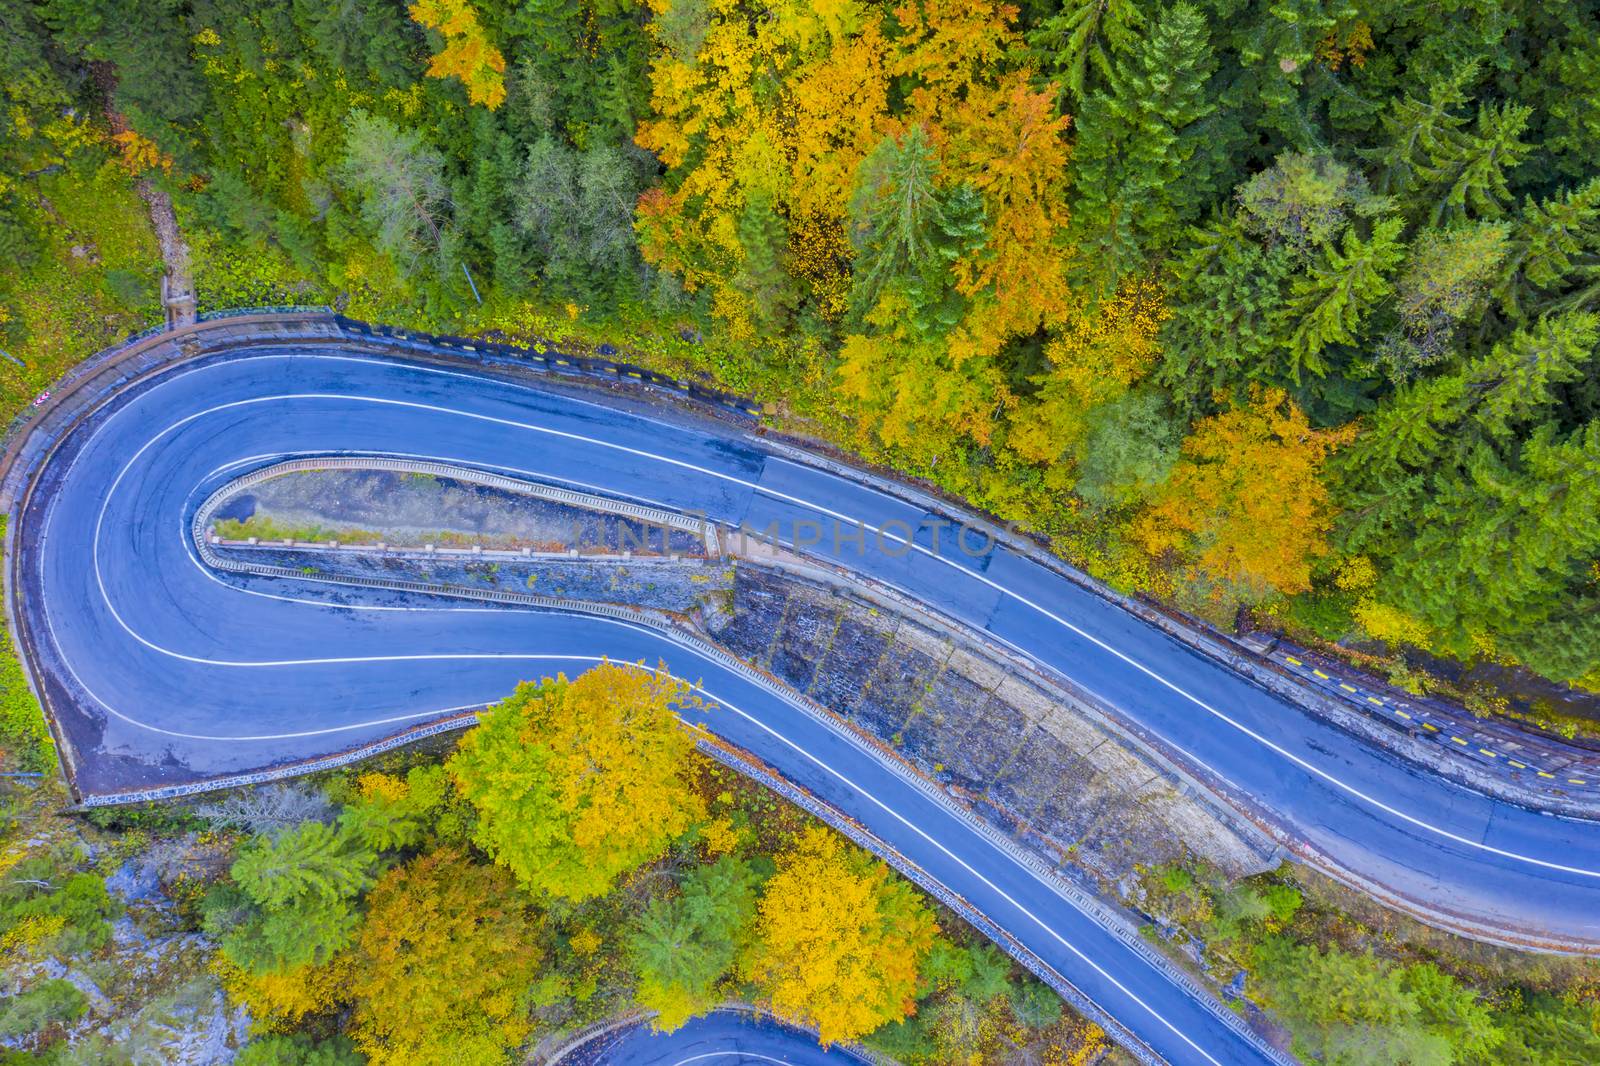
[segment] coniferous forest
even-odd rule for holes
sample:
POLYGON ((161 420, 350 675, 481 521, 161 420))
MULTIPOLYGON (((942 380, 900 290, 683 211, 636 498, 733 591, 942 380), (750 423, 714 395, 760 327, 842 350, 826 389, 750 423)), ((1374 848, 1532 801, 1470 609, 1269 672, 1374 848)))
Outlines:
POLYGON ((1348 0, 1051 3, 748 3, 714 0, 338 3, 331 0, 25 0, 1 13, 5 101, 0 204, 4 322, 10 409, 93 345, 94 330, 149 308, 151 249, 114 229, 132 177, 170 193, 191 245, 201 305, 324 301, 364 316, 443 328, 606 340, 666 368, 704 371, 771 404, 773 412, 1044 535, 1094 574, 1220 619, 1245 606, 1301 632, 1522 665, 1550 680, 1593 685, 1600 667, 1600 399, 1591 365, 1600 297, 1600 42, 1594 5, 1536 0, 1377 4, 1348 0), (86 268, 72 228, 108 230, 86 268), (51 300, 66 275, 90 291, 51 300))

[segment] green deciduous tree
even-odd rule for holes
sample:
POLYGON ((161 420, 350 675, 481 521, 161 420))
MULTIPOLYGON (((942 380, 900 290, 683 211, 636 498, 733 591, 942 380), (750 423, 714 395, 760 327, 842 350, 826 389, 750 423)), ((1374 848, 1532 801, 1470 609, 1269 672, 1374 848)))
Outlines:
POLYGON ((662 673, 607 662, 570 681, 563 676, 519 687, 513 696, 484 713, 447 765, 459 788, 480 814, 474 839, 523 883, 551 895, 579 900, 605 893, 621 874, 662 853, 672 839, 689 828, 704 813, 700 799, 688 786, 685 767, 695 741, 677 720, 676 709, 693 698, 687 686, 662 673))
POLYGON ((1087 432, 1077 448, 1076 491, 1091 503, 1103 507, 1127 505, 1142 500, 1165 480, 1177 458, 1178 430, 1159 392, 1135 391, 1091 410, 1086 418, 1087 432))
POLYGON ((414 282, 435 281, 458 268, 453 257, 453 236, 449 231, 450 200, 442 153, 426 144, 420 132, 400 128, 386 118, 357 109, 348 113, 344 156, 339 172, 346 187, 358 201, 361 220, 375 247, 391 259, 401 276, 414 282))
POLYGON ((583 302, 612 302, 638 291, 643 267, 637 252, 632 225, 634 203, 649 181, 650 161, 635 149, 601 144, 580 152, 547 135, 530 148, 523 173, 511 196, 515 221, 529 241, 547 292, 583 302))

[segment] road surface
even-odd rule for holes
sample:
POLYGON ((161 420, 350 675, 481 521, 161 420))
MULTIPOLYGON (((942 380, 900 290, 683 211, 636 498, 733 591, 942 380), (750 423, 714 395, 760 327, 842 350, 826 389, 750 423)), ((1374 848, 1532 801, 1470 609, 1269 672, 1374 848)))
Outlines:
POLYGON ((747 677, 654 631, 617 620, 411 598, 308 583, 214 574, 198 560, 187 525, 200 501, 234 476, 285 458, 341 452, 413 456, 552 481, 754 528, 864 523, 869 550, 824 538, 808 550, 865 572, 1064 673, 1164 741, 1193 766, 1273 811, 1279 826, 1332 863, 1442 916, 1600 944, 1600 840, 1591 824, 1548 817, 1473 794, 1372 749, 1244 680, 1054 572, 1001 547, 956 546, 924 510, 822 469, 781 457, 724 427, 475 375, 310 345, 291 354, 272 348, 189 364, 131 392, 77 430, 45 467, 20 522, 22 604, 58 710, 79 702, 85 713, 61 712, 82 788, 91 792, 237 773, 375 741, 412 725, 497 700, 522 678, 583 669, 599 659, 663 661, 679 676, 700 680, 717 705, 706 726, 846 813, 994 921, 1170 1063, 1262 1062, 1265 1053, 1224 1018, 947 808, 887 769, 879 757, 747 677))
POLYGON ((643 1022, 606 1035, 579 1047, 561 1060, 561 1066, 739 1066, 764 1066, 775 1063, 797 1066, 867 1066, 866 1060, 842 1049, 823 1049, 812 1034, 736 1011, 720 1010, 690 1021, 673 1033, 655 1033, 643 1022))

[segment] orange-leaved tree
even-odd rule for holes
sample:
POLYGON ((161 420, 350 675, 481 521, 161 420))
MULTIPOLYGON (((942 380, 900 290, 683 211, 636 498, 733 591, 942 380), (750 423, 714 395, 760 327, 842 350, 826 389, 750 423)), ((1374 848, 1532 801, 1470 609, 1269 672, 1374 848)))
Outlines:
POLYGON ((905 1018, 914 1010, 919 970, 938 933, 934 917, 910 885, 894 877, 887 867, 828 830, 815 826, 805 831, 788 851, 778 856, 778 871, 767 883, 760 901, 755 935, 743 966, 746 974, 760 986, 765 1004, 776 1013, 816 1027, 824 1044, 854 1039, 885 1024, 905 1018))
POLYGON ((538 969, 537 916, 530 901, 504 870, 475 861, 459 850, 444 847, 388 872, 369 893, 367 913, 355 952, 353 991, 357 1004, 351 1023, 353 1038, 374 1066, 404 1066, 426 1062, 498 1064, 529 1035, 528 997, 538 969))
POLYGON ((1155 553, 1175 549, 1192 555, 1198 578, 1244 602, 1258 600, 1274 592, 1290 594, 1309 589, 1312 562, 1327 552, 1334 511, 1320 473, 1331 451, 1354 438, 1354 426, 1317 431, 1282 389, 1254 387, 1247 401, 1200 422, 1182 444, 1182 457, 1156 499, 1136 523, 1136 532, 1147 548, 1155 553))
POLYGON ((664 672, 606 662, 570 681, 564 676, 519 686, 511 697, 485 712, 477 727, 464 736, 448 767, 461 792, 480 813, 474 839, 523 883, 551 895, 580 900, 607 893, 619 875, 659 856, 675 838, 704 816, 703 803, 689 785, 687 769, 695 738, 678 723, 676 708, 694 699, 688 686, 664 672))

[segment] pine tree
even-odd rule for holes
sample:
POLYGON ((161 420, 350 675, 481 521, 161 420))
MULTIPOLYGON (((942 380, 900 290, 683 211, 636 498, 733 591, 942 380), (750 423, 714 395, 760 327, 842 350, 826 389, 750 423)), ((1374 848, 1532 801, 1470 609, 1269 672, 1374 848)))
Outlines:
POLYGON ((1323 353, 1330 344, 1356 344, 1358 330, 1373 306, 1393 290, 1389 277, 1399 265, 1405 252, 1399 238, 1404 226, 1402 220, 1390 218, 1375 224, 1370 238, 1364 240, 1352 229, 1346 231, 1341 249, 1325 248, 1322 262, 1308 274, 1296 278, 1284 313, 1294 328, 1289 340, 1290 373, 1298 384, 1303 369, 1321 377, 1328 369, 1323 353))
POLYGON ((962 319, 971 301, 954 285, 953 269, 958 262, 979 252, 988 240, 987 216, 982 194, 971 184, 963 182, 949 189, 940 196, 931 247, 931 253, 904 282, 911 326, 924 339, 932 340, 948 334, 962 319))

